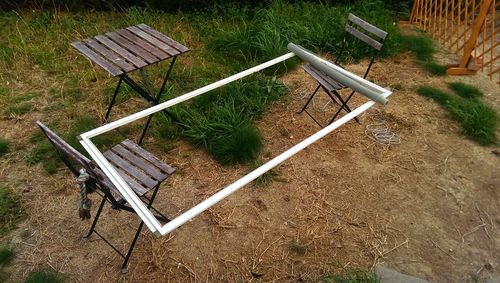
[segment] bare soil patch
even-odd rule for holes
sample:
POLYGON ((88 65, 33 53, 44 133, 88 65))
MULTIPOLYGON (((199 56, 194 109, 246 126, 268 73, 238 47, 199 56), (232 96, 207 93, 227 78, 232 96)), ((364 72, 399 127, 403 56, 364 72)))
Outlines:
MULTIPOLYGON (((398 86, 385 109, 379 106, 360 117, 362 124, 350 122, 278 167, 273 182, 265 186, 249 185, 166 237, 158 238, 144 229, 132 257, 129 272, 123 276, 120 272, 121 258, 96 236, 82 240, 90 224, 77 218, 78 190, 68 171, 64 170, 47 177, 40 166, 27 167, 23 159, 26 152, 18 151, 1 159, 0 182, 8 184, 21 195, 27 218, 18 229, 2 240, 11 241, 17 253, 15 263, 8 270, 12 282, 22 281, 31 270, 43 267, 59 271, 75 282, 199 282, 272 281, 277 282, 316 281, 322 274, 337 273, 354 268, 371 269, 375 264, 383 263, 400 271, 435 282, 476 282, 499 274, 500 242, 499 218, 500 158, 492 152, 499 147, 482 147, 464 138, 459 128, 438 105, 416 94, 415 88, 425 83, 445 89, 447 81, 461 80, 479 86, 485 93, 485 100, 500 110, 499 87, 483 76, 437 78, 428 76, 415 65, 409 55, 403 54, 397 58, 378 62, 371 71, 371 79, 383 86, 398 86), (364 134, 365 125, 370 123, 374 115, 383 119, 401 139, 401 144, 387 148, 374 142, 364 134)), ((161 189, 156 204, 169 215, 177 215, 249 171, 248 167, 222 167, 201 150, 179 140, 165 152, 165 146, 150 138, 147 148, 179 170, 161 189)), ((269 110, 258 124, 264 138, 263 160, 268 160, 318 130, 318 126, 306 115, 296 113, 305 102, 305 95, 317 86, 301 69, 286 74, 283 81, 296 89, 269 110)), ((125 249, 139 222, 136 216, 112 210, 108 205, 97 228, 125 249)), ((0 127, 9 139, 26 141, 35 130, 34 121, 44 117, 34 114, 0 121, 0 127)), ((322 93, 312 109, 331 111, 322 93)), ((365 99, 356 96, 352 105, 360 105, 365 99)), ((355 70, 367 65, 363 62, 348 69, 355 70)), ((99 199, 94 197, 94 213, 99 199)))

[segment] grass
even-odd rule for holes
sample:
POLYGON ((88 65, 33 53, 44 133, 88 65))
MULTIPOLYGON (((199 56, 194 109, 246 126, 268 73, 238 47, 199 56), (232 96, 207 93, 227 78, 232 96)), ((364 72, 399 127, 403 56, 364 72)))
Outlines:
POLYGON ((359 270, 352 270, 354 271, 349 271, 344 275, 325 275, 319 278, 319 282, 324 283, 379 283, 380 281, 376 274, 367 271, 359 270))
POLYGON ((483 94, 481 90, 476 87, 472 85, 460 82, 453 82, 448 84, 448 85, 455 93, 464 98, 471 98, 469 99, 475 98, 479 98, 483 96, 483 94))
MULTIPOLYGON (((461 126, 463 134, 475 141, 481 145, 492 145, 497 142, 496 133, 498 122, 498 116, 495 110, 474 96, 464 98, 461 96, 455 96, 441 90, 427 86, 418 87, 417 93, 423 96, 430 98, 439 104, 450 113, 451 117, 458 122, 461 126)), ((456 93, 462 95, 463 88, 459 88, 460 90, 456 93)))
POLYGON ((436 53, 436 49, 434 44, 432 40, 423 33, 416 35, 402 35, 400 44, 403 50, 411 51, 415 55, 417 64, 418 64, 425 70, 429 73, 436 76, 442 76, 446 75, 446 71, 447 67, 443 65, 439 64, 434 61, 434 54, 436 53))
POLYGON ((0 247, 0 267, 3 267, 8 265, 14 260, 15 256, 15 254, 12 248, 4 246, 5 247, 0 247))
MULTIPOLYGON (((0 50, 0 75, 8 81, 26 81, 24 88, 29 88, 33 96, 19 101, 7 100, 20 91, 15 85, 0 86, 0 103, 5 102, 4 115, 9 116, 26 114, 30 112, 41 112, 46 123, 59 122, 60 133, 80 151, 80 146, 75 137, 85 129, 98 125, 91 119, 83 120, 83 109, 100 109, 97 104, 110 98, 117 82, 100 71, 96 72, 82 56, 69 47, 69 42, 142 22, 154 27, 190 47, 192 51, 181 57, 174 70, 164 99, 195 89, 287 52, 286 45, 290 40, 316 52, 337 52, 345 35, 338 31, 343 29, 348 13, 352 12, 390 33, 384 47, 382 56, 394 54, 400 50, 398 31, 393 24, 393 14, 384 7, 384 1, 362 0, 352 4, 329 4, 302 2, 273 1, 269 5, 253 8, 221 5, 194 12, 168 13, 150 8, 129 8, 124 11, 54 11, 26 10, 18 12, 5 12, 0 14, 0 23, 4 28, 0 32, 0 37, 5 39, 0 50), (44 106, 34 105, 33 97, 39 97, 44 106), (40 76, 47 84, 40 84, 40 76)), ((180 137, 185 138, 204 147, 217 160, 225 164, 250 163, 258 159, 262 146, 261 136, 253 124, 271 104, 288 91, 275 75, 295 67, 299 61, 295 59, 242 81, 236 82, 179 107, 189 114, 183 116, 182 124, 187 126, 187 130, 177 129, 171 124, 159 125, 163 120, 156 118, 155 137, 164 142, 180 137), (216 113, 226 113, 224 117, 219 119, 212 117, 216 113), (230 119, 228 114, 242 116, 237 119, 230 119)), ((60 166, 49 145, 42 141, 36 141, 34 149, 25 157, 28 164, 42 163, 47 173, 54 173, 60 166)), ((363 43, 347 41, 347 60, 356 60, 369 55, 363 43)), ((165 65, 147 68, 153 78, 162 77, 165 65)), ((134 96, 128 88, 122 86, 122 91, 118 97, 118 103, 123 102, 134 96)), ((105 145, 116 141, 111 137, 97 137, 96 142, 105 145)), ((92 112, 86 116, 96 117, 92 112)))
POLYGON ((8 153, 10 146, 10 141, 4 138, 0 138, 0 157, 1 157, 7 153, 8 153))
POLYGON ((61 283, 65 282, 65 281, 61 274, 48 270, 42 270, 38 271, 34 271, 30 273, 24 282, 27 283, 61 283))
POLYGON ((4 187, 0 185, 0 236, 8 232, 16 227, 17 223, 21 218, 23 213, 20 204, 19 198, 11 191, 4 187))

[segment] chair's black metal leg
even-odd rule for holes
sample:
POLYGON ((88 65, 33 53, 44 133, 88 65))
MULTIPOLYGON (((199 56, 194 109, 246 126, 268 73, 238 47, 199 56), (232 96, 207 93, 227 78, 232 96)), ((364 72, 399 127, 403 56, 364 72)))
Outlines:
MULTIPOLYGON (((124 261, 122 265, 122 273, 126 273, 128 270, 128 262, 137 241, 141 232, 144 223, 145 222, 141 221, 135 235, 133 240, 125 257, 124 261)), ((154 190, 150 200, 148 204, 147 203, 148 210, 152 205, 154 201, 159 188, 159 185, 157 185, 154 190)))
MULTIPOLYGON (((355 92, 354 90, 348 97, 344 102, 342 99, 344 107, 342 105, 336 113, 335 113, 333 117, 328 124, 331 124, 336 118, 345 106, 345 108, 347 112, 351 112, 351 110, 347 105, 348 101, 351 99, 355 92)), ((354 118, 357 123, 360 123, 359 119, 356 117, 354 118)))
POLYGON ((145 222, 141 221, 135 235, 133 240, 125 257, 124 261, 122 265, 122 273, 126 273, 128 270, 128 262, 137 241, 141 232, 144 223, 145 222))
POLYGON ((171 63, 170 64, 169 68, 164 78, 163 82, 156 98, 157 102, 158 104, 160 100, 167 82, 169 78, 174 65, 176 61, 177 56, 174 56, 171 63))
POLYGON ((322 85, 318 85, 318 86, 315 90, 311 95, 307 102, 306 103, 303 107, 298 113, 300 114, 301 113, 306 109, 308 105, 312 100, 314 96, 317 92, 321 86, 322 85))
POLYGON ((94 231, 95 227, 97 223, 106 201, 106 196, 104 195, 101 202, 93 222, 90 229, 88 233, 84 238, 87 238, 91 236, 94 231))
POLYGON ((105 117, 105 121, 107 122, 112 108, 115 102, 116 98, 117 95, 120 88, 121 84, 123 80, 123 77, 120 77, 119 81, 116 88, 113 96, 107 111, 105 117))

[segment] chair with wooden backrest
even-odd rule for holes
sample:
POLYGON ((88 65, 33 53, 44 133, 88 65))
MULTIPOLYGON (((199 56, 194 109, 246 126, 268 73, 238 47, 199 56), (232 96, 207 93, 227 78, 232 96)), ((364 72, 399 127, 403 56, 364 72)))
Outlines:
MULTIPOLYGON (((365 43, 373 49, 371 60, 362 78, 366 78, 374 62, 377 55, 379 54, 388 33, 352 14, 349 14, 348 21, 345 28, 347 38, 348 34, 365 43), (369 34, 373 36, 372 38, 369 34)), ((318 82, 318 86, 311 95, 299 113, 305 112, 319 125, 323 127, 306 109, 320 88, 322 88, 332 101, 340 106, 340 107, 329 122, 328 124, 331 124, 343 109, 347 112, 352 111, 347 104, 356 91, 352 91, 345 101, 338 91, 347 87, 341 84, 309 64, 302 68, 318 82)), ((341 49, 337 55, 334 63, 340 66, 340 62, 342 61, 346 45, 346 40, 344 40, 341 49)), ((355 118, 358 123, 360 121, 356 118, 355 118)))
MULTIPOLYGON (((119 144, 106 151, 104 155, 122 177, 139 197, 144 201, 148 208, 153 210, 157 218, 164 222, 168 222, 170 220, 152 206, 160 185, 164 181, 176 170, 166 164, 153 155, 130 140, 126 139, 119 144), (150 197, 146 196, 150 192, 152 192, 150 197)), ((80 173, 80 169, 84 169, 90 176, 90 178, 86 185, 98 190, 102 196, 102 200, 97 211, 89 232, 85 237, 91 236, 94 232, 119 254, 125 259, 122 265, 122 272, 126 272, 128 267, 128 262, 136 242, 139 236, 143 226, 142 220, 139 225, 127 253, 123 254, 98 232, 95 228, 106 201, 110 202, 113 209, 122 210, 135 213, 133 209, 127 205, 124 199, 105 174, 90 160, 72 147, 56 134, 41 122, 37 121, 37 125, 44 133, 55 149, 61 159, 77 178, 80 173)))

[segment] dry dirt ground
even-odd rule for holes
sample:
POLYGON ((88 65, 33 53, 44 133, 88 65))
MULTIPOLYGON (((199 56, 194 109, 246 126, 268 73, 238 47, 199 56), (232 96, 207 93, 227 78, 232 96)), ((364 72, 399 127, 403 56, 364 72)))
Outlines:
MULTIPOLYGON (((429 76, 413 63, 409 54, 376 63, 370 77, 379 85, 396 87, 387 107, 377 106, 361 117, 361 125, 352 121, 290 159, 274 170, 269 184, 247 186, 167 236, 158 238, 144 228, 132 257, 128 274, 120 274, 121 258, 95 235, 88 240, 82 240, 90 223, 77 217, 78 190, 68 171, 62 170, 48 177, 40 166, 27 167, 22 159, 27 152, 15 152, 0 159, 0 182, 6 183, 20 195, 27 216, 18 229, 1 240, 11 242, 17 254, 14 264, 7 269, 11 282, 21 282, 31 270, 46 268, 58 271, 74 282, 242 282, 251 281, 274 282, 315 282, 323 274, 339 273, 356 268, 369 269, 378 263, 433 282, 481 282, 500 273, 500 157, 494 153, 499 147, 483 147, 461 136, 459 128, 438 105, 416 94, 415 88, 425 83, 445 89, 448 81, 464 81, 480 87, 485 93, 485 100, 500 111, 500 92, 498 86, 482 76, 436 78, 429 76), (401 138, 401 144, 387 147, 376 143, 365 134, 365 126, 381 119, 401 138)), ((179 170, 161 188, 156 205, 169 215, 175 216, 251 170, 245 166, 221 167, 203 151, 180 140, 166 150, 150 137, 146 147, 179 170)), ((263 161, 268 160, 320 129, 306 114, 296 114, 316 84, 299 69, 282 78, 294 91, 271 107, 258 124, 264 138, 263 161)), ((97 228, 122 248, 126 247, 138 223, 137 216, 113 210, 108 205, 97 228)), ((10 140, 24 139, 36 130, 33 120, 45 118, 35 115, 26 115, 17 120, 0 120, 0 127, 10 140)), ((311 111, 332 111, 322 98, 314 101, 311 111)), ((357 96, 352 105, 360 105, 364 100, 357 96)), ((356 71, 367 62, 349 67, 356 71)), ((94 213, 98 199, 94 196, 94 213)))

